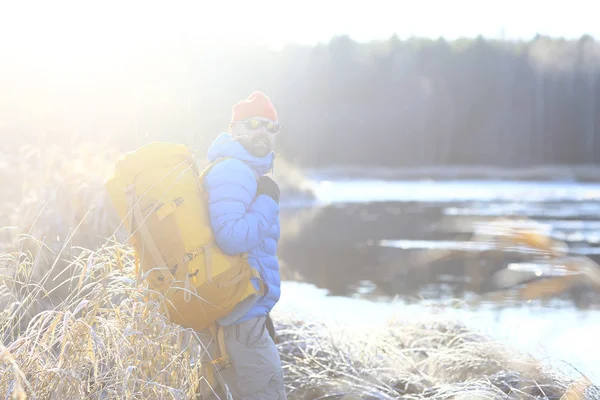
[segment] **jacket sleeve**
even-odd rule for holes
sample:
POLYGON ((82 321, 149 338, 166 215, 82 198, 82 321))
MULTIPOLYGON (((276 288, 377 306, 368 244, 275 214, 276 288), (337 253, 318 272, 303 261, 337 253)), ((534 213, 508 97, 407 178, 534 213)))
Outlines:
POLYGON ((232 255, 247 252, 257 246, 265 237, 270 227, 275 224, 279 215, 279 205, 272 199, 265 195, 261 195, 256 198, 257 181, 255 176, 249 167, 239 160, 235 159, 228 159, 217 164, 209 171, 204 180, 204 185, 208 195, 209 218, 217 244, 225 254, 232 255))

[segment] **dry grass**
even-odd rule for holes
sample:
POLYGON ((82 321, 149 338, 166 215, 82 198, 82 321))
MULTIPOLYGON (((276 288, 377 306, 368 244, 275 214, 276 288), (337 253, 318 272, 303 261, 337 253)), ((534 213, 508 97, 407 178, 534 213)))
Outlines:
MULTIPOLYGON (((0 394, 7 397, 48 399, 167 398, 192 399, 201 376, 196 361, 203 350, 191 331, 169 323, 159 311, 157 301, 144 301, 144 289, 136 287, 130 247, 108 242, 98 250, 79 249, 78 257, 62 261, 70 267, 60 280, 52 282, 53 277, 61 276, 57 263, 44 274, 33 275, 35 260, 30 255, 17 252, 5 254, 1 260, 4 282, 0 294, 3 310, 0 314, 0 333, 3 345, 0 358, 0 394), (65 284, 64 296, 56 296, 53 291, 65 284)), ((295 320, 283 310, 277 310, 278 342, 284 366, 290 399, 343 399, 360 398, 383 399, 436 399, 479 398, 560 399, 574 382, 545 371, 536 360, 513 351, 483 336, 470 332, 463 326, 442 322, 416 323, 393 321, 381 331, 335 329, 322 324, 295 320)))
POLYGON ((334 328, 321 324, 307 325, 300 321, 288 320, 283 312, 278 315, 284 328, 280 329, 280 345, 291 397, 299 399, 364 399, 507 399, 560 399, 571 390, 572 394, 578 394, 577 399, 591 399, 600 394, 586 378, 573 382, 559 376, 530 356, 518 352, 486 336, 475 333, 460 324, 434 321, 422 322, 390 321, 385 329, 374 332, 371 327, 349 331, 343 327, 334 328))
POLYGON ((103 243, 107 237, 117 234, 119 239, 124 240, 123 232, 116 231, 119 223, 104 189, 103 182, 117 157, 116 151, 111 149, 99 150, 97 146, 92 145, 71 148, 23 146, 17 153, 0 155, 4 162, 0 166, 0 182, 3 188, 3 201, 0 207, 0 246, 14 243, 16 239, 24 234, 32 235, 54 249, 68 238, 71 245, 89 248, 95 248, 103 243))
POLYGON ((189 398, 194 385, 200 378, 191 361, 194 351, 181 351, 181 329, 168 323, 156 308, 156 303, 144 302, 142 291, 136 290, 131 268, 131 256, 125 247, 114 245, 95 251, 82 250, 77 258, 70 262, 69 274, 61 278, 68 289, 64 298, 57 297, 53 291, 52 276, 61 276, 51 269, 38 280, 31 273, 34 261, 26 255, 17 253, 6 255, 3 260, 6 287, 0 299, 5 309, 0 315, 0 333, 5 344, 4 354, 10 356, 0 360, 0 368, 12 369, 12 373, 5 373, 0 376, 0 391, 11 395, 24 390, 31 398, 123 398, 129 396, 147 398, 189 398))

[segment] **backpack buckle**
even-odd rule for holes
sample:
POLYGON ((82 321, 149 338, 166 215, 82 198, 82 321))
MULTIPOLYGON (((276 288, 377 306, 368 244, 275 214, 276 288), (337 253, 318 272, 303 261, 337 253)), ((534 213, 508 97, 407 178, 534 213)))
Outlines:
POLYGON ((179 197, 175 199, 170 203, 161 205, 156 211, 156 214, 158 218, 161 222, 170 215, 184 202, 184 198, 183 197, 179 197))
POLYGON ((214 366, 219 370, 222 370, 229 367, 230 363, 229 356, 225 355, 226 356, 219 357, 211 361, 210 364, 214 366))
POLYGON ((204 252, 204 247, 200 247, 186 253, 182 259, 182 260, 184 263, 188 263, 196 257, 204 252))

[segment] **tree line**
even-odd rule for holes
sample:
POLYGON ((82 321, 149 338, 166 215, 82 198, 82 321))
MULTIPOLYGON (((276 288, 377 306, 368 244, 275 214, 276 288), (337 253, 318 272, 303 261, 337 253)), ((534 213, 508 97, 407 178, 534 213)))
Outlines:
POLYGON ((588 36, 570 40, 538 36, 529 41, 509 41, 478 38, 449 41, 417 38, 402 40, 395 36, 383 41, 359 43, 344 35, 314 46, 290 45, 277 50, 262 46, 213 48, 193 42, 159 43, 141 48, 132 43, 130 50, 112 54, 110 48, 90 51, 67 67, 51 67, 48 54, 28 54, 35 62, 24 68, 18 54, 2 53, 0 66, 0 134, 16 143, 34 140, 103 138, 126 148, 151 140, 170 140, 182 142, 204 150, 217 133, 227 129, 232 104, 258 89, 268 94, 277 108, 282 126, 279 145, 284 156, 302 166, 315 167, 336 164, 373 165, 394 167, 436 165, 489 165, 506 167, 557 164, 597 164, 600 147, 600 44, 588 36))

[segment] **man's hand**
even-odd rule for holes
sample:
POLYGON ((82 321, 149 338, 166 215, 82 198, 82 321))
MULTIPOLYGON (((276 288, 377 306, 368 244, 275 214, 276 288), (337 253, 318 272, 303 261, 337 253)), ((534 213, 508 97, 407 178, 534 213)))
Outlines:
POLYGON ((276 182, 271 179, 271 178, 267 176, 263 176, 258 179, 257 195, 264 194, 270 197, 277 203, 279 203, 280 197, 280 189, 276 182))

